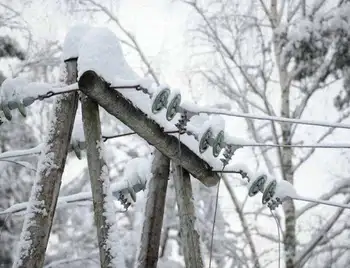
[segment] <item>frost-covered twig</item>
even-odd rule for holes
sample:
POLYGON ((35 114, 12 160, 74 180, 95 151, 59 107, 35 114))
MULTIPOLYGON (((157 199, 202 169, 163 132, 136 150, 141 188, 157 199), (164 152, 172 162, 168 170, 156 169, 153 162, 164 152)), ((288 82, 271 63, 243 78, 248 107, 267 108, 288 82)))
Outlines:
MULTIPOLYGON (((67 155, 76 112, 78 104, 78 98, 76 92, 66 96, 62 96, 56 100, 54 111, 54 116, 51 122, 50 131, 46 141, 45 145, 42 149, 41 157, 39 162, 37 174, 32 190, 22 231, 13 267, 42 267, 44 262, 45 254, 52 224, 60 188, 62 174, 64 170, 67 155)), ((76 82, 76 62, 67 62, 67 77, 64 81, 68 84, 76 82)))

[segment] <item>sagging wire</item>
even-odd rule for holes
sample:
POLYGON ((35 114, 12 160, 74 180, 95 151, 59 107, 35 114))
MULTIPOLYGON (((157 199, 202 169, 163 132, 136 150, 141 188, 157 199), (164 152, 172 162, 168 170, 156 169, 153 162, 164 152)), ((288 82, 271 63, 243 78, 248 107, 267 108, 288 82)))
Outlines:
MULTIPOLYGON (((127 133, 119 134, 108 136, 102 136, 102 139, 104 142, 110 139, 118 138, 128 136, 130 136, 138 133, 134 132, 129 132, 127 133)), ((174 134, 180 132, 177 130, 173 130, 175 131, 164 131, 164 133, 169 134, 174 134)))

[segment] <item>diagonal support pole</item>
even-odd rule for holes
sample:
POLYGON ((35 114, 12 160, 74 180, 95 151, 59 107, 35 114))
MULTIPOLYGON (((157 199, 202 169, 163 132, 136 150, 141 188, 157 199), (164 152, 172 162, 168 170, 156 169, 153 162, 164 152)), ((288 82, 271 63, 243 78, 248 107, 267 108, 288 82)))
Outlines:
MULTIPOLYGON (((94 71, 86 71, 80 78, 79 83, 79 87, 82 92, 94 100, 108 112, 120 120, 157 149, 173 161, 178 164, 180 163, 178 156, 179 152, 179 142, 176 137, 165 134, 162 130, 160 126, 150 119, 141 111, 133 105, 130 101, 126 99, 117 91, 109 88, 108 84, 101 79, 94 71)), ((213 186, 217 184, 219 180, 219 177, 217 173, 212 171, 207 163, 199 157, 186 146, 181 143, 181 150, 182 158, 181 163, 182 167, 191 173, 197 179, 207 186, 213 186)))

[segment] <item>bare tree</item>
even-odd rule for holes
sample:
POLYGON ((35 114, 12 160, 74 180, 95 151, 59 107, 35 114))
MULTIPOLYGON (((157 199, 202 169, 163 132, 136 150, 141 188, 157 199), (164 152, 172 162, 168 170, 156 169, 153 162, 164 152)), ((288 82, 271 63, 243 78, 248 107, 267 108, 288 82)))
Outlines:
MULTIPOLYGON (((289 1, 263 0, 246 2, 214 0, 210 1, 182 0, 194 11, 198 23, 190 32, 195 50, 193 75, 205 80, 209 86, 218 90, 231 100, 239 110, 248 113, 260 113, 272 116, 279 115, 288 118, 301 118, 312 101, 317 99, 316 95, 323 90, 330 90, 330 86, 340 79, 339 70, 343 71, 344 76, 347 80, 347 30, 349 18, 345 10, 349 7, 347 2, 315 1, 306 5, 306 1, 289 1), (334 23, 340 17, 341 24, 334 23), (205 62, 212 63, 209 67, 205 62)), ((260 148, 255 154, 259 154, 270 173, 293 184, 296 171, 313 155, 315 149, 299 150, 292 148, 278 148, 272 149, 260 148)), ((250 120, 245 120, 249 133, 256 142, 272 141, 277 144, 281 143, 290 145, 298 139, 303 130, 299 127, 284 123, 278 124, 274 122, 262 123, 250 120)), ((298 239, 296 230, 298 217, 293 201, 289 200, 283 203, 284 217, 284 259, 286 267, 291 268, 299 266, 301 257, 304 264, 308 262, 310 255, 297 254, 298 239)), ((245 238, 250 246, 252 256, 256 261, 256 249, 250 237, 245 213, 237 199, 234 189, 230 193, 244 231, 245 238)), ((330 128, 316 137, 317 142, 322 142, 333 133, 334 129, 330 128)), ((305 246, 310 253, 320 245, 320 239, 316 242, 305 246)), ((335 187, 328 198, 341 194, 349 194, 335 187)), ((326 222, 324 232, 328 231, 339 221, 326 222)), ((341 122, 348 118, 349 114, 344 112, 336 121, 341 122)), ((258 232, 272 242, 275 238, 261 233, 256 226, 258 232)), ((305 253, 305 248, 300 251, 305 253)))

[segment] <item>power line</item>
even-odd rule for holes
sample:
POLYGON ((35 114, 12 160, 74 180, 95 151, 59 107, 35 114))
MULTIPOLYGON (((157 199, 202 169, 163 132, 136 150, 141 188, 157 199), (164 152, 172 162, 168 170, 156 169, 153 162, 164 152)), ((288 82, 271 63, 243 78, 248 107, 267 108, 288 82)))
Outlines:
POLYGON ((221 109, 204 109, 201 107, 198 111, 194 111, 192 112, 199 113, 203 113, 220 115, 224 115, 237 117, 253 119, 260 120, 277 121, 275 122, 289 123, 296 124, 309 125, 327 127, 337 128, 350 129, 350 125, 348 124, 336 123, 331 123, 323 121, 311 120, 306 120, 287 118, 283 117, 271 116, 262 116, 245 113, 231 112, 225 111, 221 109))
POLYGON ((273 144, 257 143, 251 142, 253 143, 249 143, 233 144, 238 146, 255 147, 276 147, 295 148, 330 148, 339 149, 350 148, 350 144, 342 143, 336 144, 338 143, 320 144, 273 144))
MULTIPOLYGON (((350 129, 350 124, 335 123, 331 123, 323 121, 313 120, 306 120, 289 118, 274 116, 255 115, 247 113, 243 113, 221 110, 223 109, 197 107, 199 108, 189 112, 198 113, 215 114, 220 115, 224 115, 245 118, 260 120, 274 121, 283 123, 287 123, 307 125, 327 127, 337 128, 350 129)), ((62 94, 73 92, 79 90, 77 87, 77 83, 71 85, 58 88, 54 91, 49 91, 45 94, 39 95, 32 100, 43 100, 57 95, 62 94)), ((143 88, 139 85, 126 86, 114 87, 112 88, 136 88, 134 89, 143 88)))
POLYGON ((341 208, 350 209, 350 205, 346 204, 343 204, 329 201, 323 200, 321 200, 310 198, 298 196, 293 196, 292 199, 302 201, 315 203, 322 204, 330 206, 338 207, 341 208))

